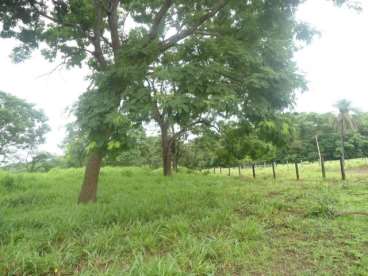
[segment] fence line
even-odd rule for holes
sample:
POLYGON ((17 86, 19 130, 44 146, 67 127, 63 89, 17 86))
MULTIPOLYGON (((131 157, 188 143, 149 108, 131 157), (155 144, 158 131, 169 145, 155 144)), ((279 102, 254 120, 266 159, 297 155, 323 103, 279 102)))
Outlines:
MULTIPOLYGON (((278 164, 282 164, 286 166, 287 170, 290 170, 289 161, 285 163, 277 163, 275 160, 269 163, 263 162, 258 162, 238 165, 238 176, 242 176, 242 169, 247 169, 247 168, 251 170, 252 177, 255 179, 257 175, 257 166, 258 164, 262 170, 270 167, 273 179, 279 178, 281 176, 277 172, 277 168, 278 164)), ((296 180, 302 179, 302 175, 300 169, 300 168, 307 164, 315 164, 312 162, 307 163, 302 161, 295 161, 293 166, 295 170, 295 176, 296 180)), ((339 169, 342 181, 347 179, 345 165, 345 161, 342 157, 338 160, 328 160, 328 162, 334 161, 338 161, 339 165, 339 169)), ((322 155, 321 162, 315 162, 318 163, 320 168, 322 179, 327 179, 326 168, 326 162, 322 155)), ((219 173, 222 174, 222 169, 225 167, 220 166, 218 167, 213 167, 213 173, 216 174, 217 172, 217 168, 219 168, 219 173)), ((228 171, 227 175, 230 176, 232 175, 231 167, 227 167, 228 171)), ((365 158, 360 159, 368 164, 368 159, 365 158)), ((352 159, 355 160, 357 159, 352 159)))

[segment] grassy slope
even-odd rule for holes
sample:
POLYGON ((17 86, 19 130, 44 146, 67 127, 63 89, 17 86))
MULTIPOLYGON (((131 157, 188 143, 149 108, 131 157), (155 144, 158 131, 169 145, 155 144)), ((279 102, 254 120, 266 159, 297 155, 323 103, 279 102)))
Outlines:
POLYGON ((343 275, 368 275, 368 216, 336 216, 337 211, 368 210, 368 186, 362 175, 344 185, 337 181, 304 180, 297 183, 289 172, 290 179, 274 181, 262 174, 256 181, 246 178, 181 174, 171 178, 164 178, 157 172, 131 168, 105 168, 102 173, 98 204, 78 207, 75 203, 82 177, 82 170, 57 170, 44 174, 25 174, 14 176, 14 185, 0 185, 0 274, 61 275, 69 274, 96 275, 257 275, 311 275, 320 274, 343 275))

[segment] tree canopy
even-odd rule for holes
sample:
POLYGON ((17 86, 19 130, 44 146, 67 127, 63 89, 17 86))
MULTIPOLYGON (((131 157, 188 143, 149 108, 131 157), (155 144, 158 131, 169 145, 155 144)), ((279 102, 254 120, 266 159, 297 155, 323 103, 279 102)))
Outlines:
POLYGON ((45 141, 45 135, 49 130, 47 123, 47 119, 43 112, 37 109, 31 104, 23 100, 9 94, 0 91, 0 164, 11 161, 20 153, 24 155, 33 150, 45 141))

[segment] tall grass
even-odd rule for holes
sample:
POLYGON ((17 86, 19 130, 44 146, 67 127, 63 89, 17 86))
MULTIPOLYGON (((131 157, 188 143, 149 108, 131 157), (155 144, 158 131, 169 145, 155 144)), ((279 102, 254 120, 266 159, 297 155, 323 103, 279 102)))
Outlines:
POLYGON ((273 181, 267 174, 255 179, 184 172, 168 178, 161 176, 161 172, 138 168, 106 168, 102 170, 97 204, 78 206, 76 202, 84 171, 77 169, 53 170, 48 173, 20 174, 8 174, 0 171, 0 275, 69 275, 73 274, 90 275, 236 275, 259 274, 274 275, 317 274, 368 275, 368 220, 364 217, 351 216, 341 217, 335 215, 342 210, 368 210, 366 182, 352 179, 348 186, 334 180, 326 181, 316 180, 296 182, 286 168, 278 166, 278 173, 285 169, 286 179, 273 181))

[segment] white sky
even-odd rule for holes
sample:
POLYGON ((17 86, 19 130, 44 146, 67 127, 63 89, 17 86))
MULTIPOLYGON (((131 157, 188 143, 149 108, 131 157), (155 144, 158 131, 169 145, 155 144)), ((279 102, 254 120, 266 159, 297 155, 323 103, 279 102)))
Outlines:
POLYGON ((339 100, 345 98, 353 102, 353 106, 363 111, 368 111, 368 85, 367 78, 368 54, 368 38, 367 34, 368 20, 368 0, 361 0, 361 5, 364 9, 361 13, 345 8, 338 8, 323 0, 309 0, 302 7, 299 12, 298 17, 302 20, 308 22, 317 28, 321 33, 321 37, 315 39, 313 43, 295 55, 299 65, 299 67, 309 82, 308 86, 309 90, 303 94, 298 98, 296 111, 305 111, 324 112, 333 110, 333 104, 339 100))
MULTIPOLYGON (((309 0, 299 9, 298 18, 311 24, 321 32, 321 37, 314 40, 312 44, 296 54, 296 59, 302 72, 304 72, 309 84, 309 90, 298 97, 296 111, 305 111, 324 112, 333 110, 333 104, 340 99, 345 98, 353 102, 353 105, 363 111, 368 111, 368 83, 366 78, 368 63, 368 38, 367 34, 368 18, 368 0, 361 0, 364 9, 362 13, 344 8, 338 8, 324 0, 309 0)), ((43 149, 56 153, 60 153, 58 146, 64 138, 64 126, 68 119, 65 109, 75 102, 88 85, 84 77, 88 74, 88 69, 59 70, 49 75, 41 76, 53 70, 58 65, 49 63, 42 58, 39 54, 35 53, 31 59, 22 64, 13 64, 9 57, 12 48, 17 44, 13 40, 0 40, 0 90, 17 96, 33 103, 44 110, 49 119, 49 124, 52 129, 47 138, 47 142, 43 149)))

